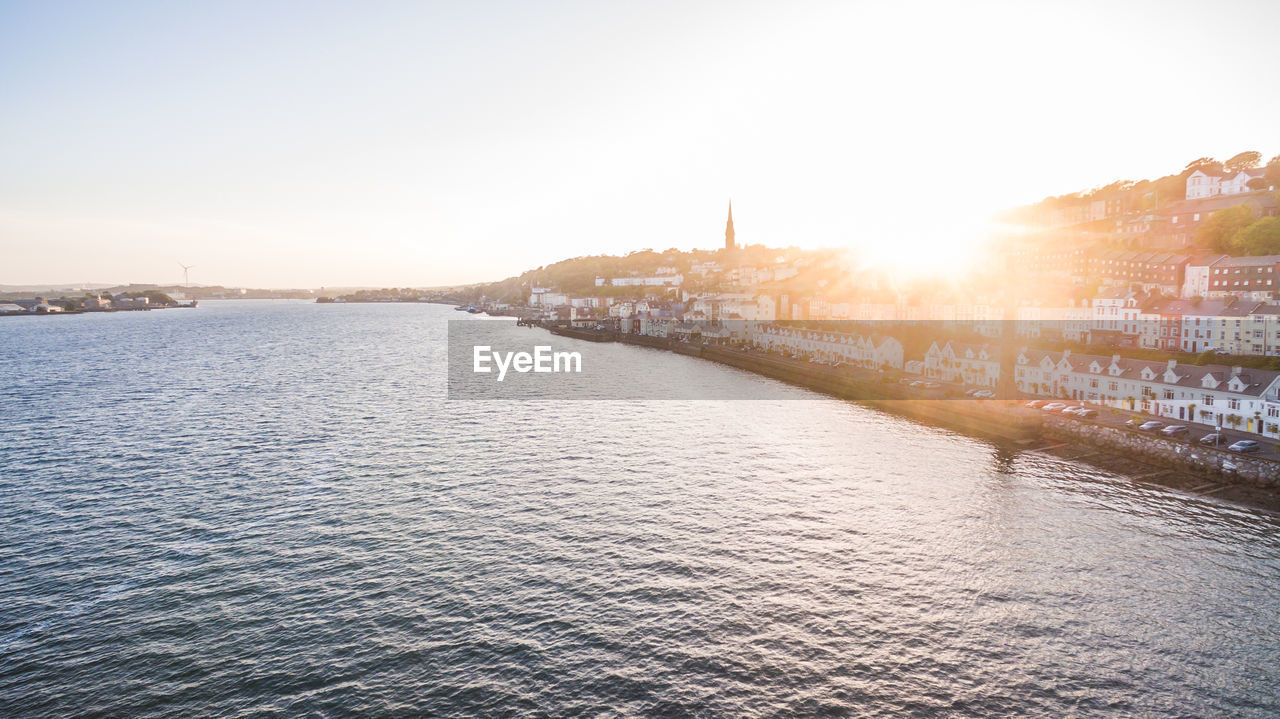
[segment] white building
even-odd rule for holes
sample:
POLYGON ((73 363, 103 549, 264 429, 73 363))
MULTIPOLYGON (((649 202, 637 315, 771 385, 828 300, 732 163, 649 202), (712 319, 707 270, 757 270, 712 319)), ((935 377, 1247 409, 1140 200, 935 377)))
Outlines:
POLYGON ((900 369, 903 365, 903 347, 896 338, 878 335, 866 335, 769 324, 755 326, 748 331, 746 339, 754 345, 773 351, 782 351, 809 356, 828 362, 839 362, 869 368, 893 367, 900 369))
POLYGON ((569 297, 566 293, 552 292, 544 289, 540 292, 531 292, 528 302, 530 307, 554 308, 569 304, 569 297))
POLYGON ((1181 298, 1188 299, 1198 296, 1203 298, 1209 296, 1211 267, 1217 262, 1228 257, 1220 254, 1189 262, 1185 269, 1183 285, 1180 294, 1181 298))
POLYGON ((928 378, 944 382, 985 387, 995 387, 999 378, 999 361, 998 352, 993 346, 956 342, 947 342, 942 345, 934 342, 926 352, 924 359, 924 375, 928 378))
POLYGON ((1234 195, 1252 191, 1248 186, 1249 181, 1264 177, 1266 171, 1260 168, 1243 170, 1235 173, 1227 172, 1215 172, 1198 169, 1189 175, 1186 182, 1186 199, 1200 199, 1222 195, 1234 195))
POLYGON ((664 274, 653 276, 613 277, 614 278, 596 277, 595 282, 596 287, 605 286, 624 287, 629 286, 662 287, 672 287, 681 285, 684 277, 680 274, 664 274))
POLYGON ((1092 320, 1090 329, 1093 334, 1102 333, 1117 334, 1121 337, 1136 341, 1139 331, 1141 309, 1140 305, 1147 296, 1125 289, 1118 289, 1102 292, 1091 300, 1092 320))
POLYGON ((1127 359, 1119 355, 1105 356, 1023 350, 1016 359, 1014 381, 1019 390, 1028 394, 1089 402, 1131 411, 1138 411, 1178 421, 1228 427, 1271 437, 1280 437, 1280 372, 1214 365, 1200 366, 1180 365, 1174 360, 1163 362, 1127 359))

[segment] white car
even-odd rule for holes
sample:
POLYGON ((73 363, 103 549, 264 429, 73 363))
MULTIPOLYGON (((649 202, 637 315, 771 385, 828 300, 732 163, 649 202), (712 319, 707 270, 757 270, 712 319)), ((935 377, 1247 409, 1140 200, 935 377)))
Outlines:
POLYGON ((1041 407, 1042 410, 1048 412, 1054 412, 1059 411, 1063 409, 1067 406, 1063 403, 1057 402, 1052 403, 1048 404, 1041 407))

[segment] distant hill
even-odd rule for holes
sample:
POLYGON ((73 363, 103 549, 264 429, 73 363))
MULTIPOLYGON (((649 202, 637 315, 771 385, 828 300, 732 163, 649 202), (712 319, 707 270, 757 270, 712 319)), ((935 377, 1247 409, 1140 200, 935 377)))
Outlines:
POLYGON ((110 283, 61 283, 59 284, 27 285, 10 285, 0 284, 0 293, 24 292, 29 293, 58 292, 86 290, 100 290, 118 285, 110 283))
POLYGON ((60 286, 54 285, 0 285, 0 300, 10 300, 41 296, 49 298, 71 298, 100 293, 114 295, 125 293, 142 293, 157 292, 189 299, 309 299, 315 296, 314 291, 303 289, 265 289, 231 288, 215 285, 164 285, 137 283, 133 284, 73 284, 60 286))

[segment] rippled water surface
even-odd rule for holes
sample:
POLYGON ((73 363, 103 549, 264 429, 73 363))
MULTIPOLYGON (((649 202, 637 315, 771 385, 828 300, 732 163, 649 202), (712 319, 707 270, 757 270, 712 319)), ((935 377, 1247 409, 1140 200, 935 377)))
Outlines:
MULTIPOLYGON (((1039 454, 1020 453, 832 399, 754 402, 473 402, 444 400, 445 324, 453 312, 442 306, 225 302, 190 310, 0 320, 0 715, 11 717, 115 716, 1029 716, 1274 717, 1280 715, 1280 524, 1265 513, 1155 488, 1039 454)), ((618 348, 644 357, 647 381, 768 383, 729 368, 652 350, 618 348)))

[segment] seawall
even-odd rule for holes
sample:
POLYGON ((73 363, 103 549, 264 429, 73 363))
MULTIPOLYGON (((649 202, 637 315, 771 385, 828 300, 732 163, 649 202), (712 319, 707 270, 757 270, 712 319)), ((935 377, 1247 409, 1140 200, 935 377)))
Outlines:
MULTIPOLYGON (((892 381, 873 371, 850 368, 839 369, 823 365, 795 362, 764 355, 700 344, 674 341, 663 338, 621 333, 593 333, 619 342, 667 350, 716 362, 822 393, 866 404, 915 419, 945 426, 969 433, 1013 441, 1029 440, 1039 436, 1039 416, 1007 413, 996 405, 980 401, 943 399, 940 391, 932 398, 892 381)), ((560 331, 555 333, 574 337, 585 330, 576 330, 572 333, 560 331)))
POLYGON ((1020 442, 1048 438, 1080 444, 1147 464, 1230 484, 1280 490, 1280 463, 1259 457, 1196 445, 1150 434, 1032 410, 993 401, 943 398, 942 391, 928 392, 886 380, 874 371, 795 362, 768 355, 650 336, 562 327, 547 327, 552 333, 596 342, 611 341, 667 350, 724 364, 826 394, 861 403, 914 419, 976 435, 1020 442))
POLYGON ((1043 421, 1043 432, 1047 436, 1088 445, 1134 458, 1145 463, 1212 478, 1228 483, 1249 485, 1270 489, 1280 489, 1280 466, 1272 460, 1185 442, 1128 429, 1108 426, 1057 416, 1046 416, 1043 421))

